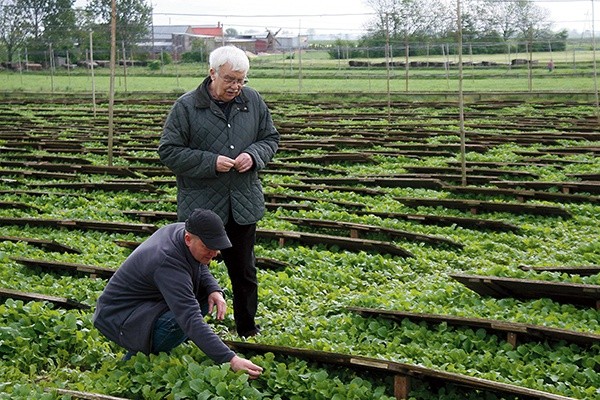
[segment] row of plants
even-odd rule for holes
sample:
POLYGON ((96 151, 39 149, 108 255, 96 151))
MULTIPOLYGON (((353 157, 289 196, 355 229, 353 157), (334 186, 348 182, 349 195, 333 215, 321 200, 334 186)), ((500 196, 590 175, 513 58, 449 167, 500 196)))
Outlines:
MULTIPOLYGON (((518 385, 580 399, 600 397, 600 345, 585 347, 562 341, 523 342, 512 348, 503 337, 484 330, 411 321, 396 322, 362 317, 347 309, 352 306, 497 319, 600 334, 599 310, 558 303, 544 298, 526 301, 509 298, 495 299, 478 295, 449 277, 454 272, 600 285, 600 277, 522 271, 517 265, 600 265, 599 223, 600 208, 595 202, 558 204, 572 213, 572 219, 496 212, 474 217, 508 221, 520 227, 519 233, 469 229, 458 226, 436 226, 371 215, 362 215, 332 201, 359 202, 371 211, 465 216, 465 212, 445 208, 407 207, 393 197, 455 198, 445 191, 409 188, 377 188, 386 195, 370 196, 356 192, 329 190, 298 191, 277 185, 300 182, 298 175, 262 174, 265 190, 320 198, 321 202, 303 202, 310 210, 270 209, 259 228, 324 232, 320 229, 295 226, 281 217, 298 217, 357 222, 446 237, 465 245, 462 249, 439 247, 398 239, 393 242, 409 250, 416 257, 404 258, 369 252, 353 252, 322 244, 315 246, 259 240, 256 255, 286 262, 286 269, 259 271, 261 335, 249 341, 379 358, 518 385)), ((132 398, 364 399, 393 398, 393 377, 346 369, 273 354, 244 354, 265 368, 264 376, 253 382, 225 366, 215 365, 192 344, 184 344, 171 353, 148 357, 140 354, 127 361, 120 361, 124 351, 104 338, 90 323, 95 301, 107 281, 26 267, 9 258, 13 256, 117 268, 131 251, 117 244, 119 240, 142 241, 146 235, 2 225, 3 235, 50 239, 83 251, 79 254, 49 252, 20 242, 0 242, 0 287, 66 297, 90 306, 88 310, 61 310, 47 303, 6 300, 0 305, 0 399, 63 398, 51 388, 65 388, 132 398)), ((63 181, 7 175, 0 183, 3 200, 28 204, 35 209, 0 209, 0 216, 139 222, 123 213, 129 210, 175 211, 175 187, 162 177, 153 177, 157 192, 146 193, 42 189, 38 185, 63 181), (18 189, 44 190, 49 193, 10 194, 18 189)), ((311 133, 317 126, 329 126, 334 137, 353 125, 377 131, 387 124, 387 113, 378 106, 288 100, 276 101, 273 111, 276 124, 304 123, 293 132, 294 138, 316 139, 311 133), (377 117, 359 121, 352 116, 367 113, 377 117)), ((59 136, 67 140, 85 136, 86 146, 102 149, 98 133, 91 132, 94 120, 89 107, 54 103, 32 104, 10 105, 16 116, 0 120, 4 132, 26 120, 37 121, 32 136, 57 127, 64 127, 59 136)), ((496 122, 498 133, 506 129, 506 122, 526 118, 551 119, 557 128, 594 115, 591 105, 548 103, 540 104, 508 104, 484 111, 469 107, 471 124, 496 122)), ((425 142, 457 142, 457 124, 447 117, 457 111, 453 105, 415 103, 392 121, 390 127, 411 126, 433 131, 448 130, 444 136, 434 135, 425 142)), ((404 166, 442 166, 459 159, 458 155, 446 157, 373 156, 373 162, 328 164, 342 176, 379 176, 405 172, 404 166)), ((517 167, 537 173, 542 181, 570 181, 569 174, 598 171, 600 163, 592 152, 561 157, 574 163, 517 167)), ((498 399, 511 397, 414 379, 410 399, 498 399)), ((160 127, 129 117, 117 121, 123 143, 157 143, 160 127)), ((526 147, 508 143, 481 153, 466 153, 469 161, 521 161, 518 151, 549 147, 535 144, 526 147)), ((147 157, 157 157, 151 150, 129 150, 116 156, 116 165, 143 166, 147 157)), ((72 154, 29 149, 30 154, 84 158, 96 165, 107 165, 106 155, 96 153, 72 154)), ((224 339, 237 340, 231 314, 223 322, 207 319, 224 339)), ((222 262, 213 262, 210 270, 230 294, 227 272, 222 262)), ((100 182, 122 178, 111 176, 77 174, 77 182, 100 182)), ((117 105, 126 115, 145 114, 149 105, 117 105)), ((556 146, 600 145, 596 142, 565 141, 556 146)), ((0 160, 18 159, 21 152, 2 151, 0 160)), ((282 150, 277 156, 278 160, 299 154, 282 150)), ((305 150, 301 155, 324 154, 325 150, 305 150)), ((479 196, 492 201, 512 201, 507 198, 479 196)), ((169 111, 167 102, 149 107, 169 111)), ((362 150, 349 147, 339 151, 357 152, 362 150)), ((546 125, 540 131, 560 131, 546 125)), ((374 144, 373 150, 386 150, 374 144)), ((171 222, 163 219, 156 226, 171 222)))

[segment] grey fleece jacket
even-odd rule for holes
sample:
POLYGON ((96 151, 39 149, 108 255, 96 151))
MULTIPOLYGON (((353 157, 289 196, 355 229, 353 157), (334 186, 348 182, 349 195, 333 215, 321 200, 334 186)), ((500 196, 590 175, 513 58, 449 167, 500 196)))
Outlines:
POLYGON ((174 313, 178 324, 186 335, 206 354, 217 363, 229 362, 236 354, 229 349, 204 320, 199 302, 205 300, 210 293, 222 290, 206 266, 195 260, 184 241, 185 223, 174 223, 162 227, 136 248, 111 278, 98 300, 93 318, 94 324, 103 334, 123 347, 132 351, 140 351, 147 354, 151 352, 152 334, 154 323, 160 315, 169 310, 174 313))
POLYGON ((280 136, 273 123, 270 111, 258 92, 251 88, 245 86, 239 95, 233 100, 228 118, 210 96, 207 89, 211 77, 207 77, 198 88, 181 96, 174 104, 165 122, 159 144, 158 153, 162 162, 175 173, 177 181, 177 208, 179 221, 184 221, 193 210, 200 207, 210 209, 219 215, 226 224, 231 216, 239 225, 253 224, 261 219, 265 211, 264 196, 258 173, 274 156, 278 148, 280 136), (251 171, 240 173, 233 169, 226 173, 217 173, 216 168, 216 160, 220 154, 234 159, 242 152, 249 153, 255 164, 251 171))

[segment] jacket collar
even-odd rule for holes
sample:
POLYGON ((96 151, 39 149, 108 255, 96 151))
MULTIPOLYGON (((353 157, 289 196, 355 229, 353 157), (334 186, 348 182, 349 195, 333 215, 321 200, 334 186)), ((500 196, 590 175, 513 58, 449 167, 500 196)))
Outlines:
MULTIPOLYGON (((209 93, 208 87, 211 81, 210 76, 207 76, 204 80, 198 87, 195 92, 195 106, 198 108, 210 108, 211 103, 212 99, 209 93)), ((248 103, 248 99, 244 92, 244 88, 242 88, 239 95, 235 97, 232 101, 238 104, 246 105, 248 103)))

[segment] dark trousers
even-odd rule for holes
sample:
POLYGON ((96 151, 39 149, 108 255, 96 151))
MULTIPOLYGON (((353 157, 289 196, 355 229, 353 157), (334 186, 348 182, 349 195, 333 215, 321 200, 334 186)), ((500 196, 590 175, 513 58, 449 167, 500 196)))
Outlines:
POLYGON ((258 298, 258 285, 255 261, 254 247, 256 239, 256 224, 244 225, 238 225, 231 216, 225 226, 226 232, 232 244, 232 247, 221 251, 222 258, 227 268, 233 291, 233 301, 234 317, 238 334, 242 336, 248 336, 256 329, 255 318, 257 310, 258 298))
MULTIPOLYGON (((157 320, 154 325, 152 337, 152 353, 157 354, 161 352, 169 352, 174 348, 185 342, 188 338, 178 324, 176 320, 173 312, 169 310, 161 315, 157 320)), ((208 311, 208 303, 206 298, 201 303, 201 311, 203 315, 207 315, 208 311)), ((123 360, 128 360, 136 353, 132 351, 128 351, 123 358, 123 360)))

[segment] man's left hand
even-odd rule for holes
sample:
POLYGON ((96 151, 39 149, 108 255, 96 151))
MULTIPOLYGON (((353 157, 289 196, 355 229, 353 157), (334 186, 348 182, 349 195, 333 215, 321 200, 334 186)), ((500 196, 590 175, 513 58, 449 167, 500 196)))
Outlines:
POLYGON ((247 153, 242 153, 237 156, 237 157, 234 162, 234 167, 239 173, 243 173, 248 171, 249 170, 253 167, 253 160, 251 156, 247 153))
POLYGON ((213 308, 216 307, 216 318, 219 320, 223 320, 225 316, 227 308, 226 302, 221 292, 216 291, 209 294, 208 299, 208 312, 210 315, 213 311, 213 308))

